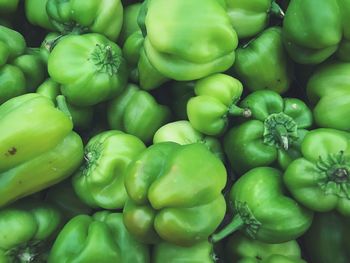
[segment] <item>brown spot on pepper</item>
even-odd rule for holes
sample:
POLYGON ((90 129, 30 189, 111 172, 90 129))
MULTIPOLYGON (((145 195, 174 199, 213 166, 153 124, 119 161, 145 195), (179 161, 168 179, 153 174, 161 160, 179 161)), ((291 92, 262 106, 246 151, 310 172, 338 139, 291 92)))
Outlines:
POLYGON ((13 147, 8 150, 8 154, 13 155, 15 155, 17 151, 18 150, 14 147, 13 147))

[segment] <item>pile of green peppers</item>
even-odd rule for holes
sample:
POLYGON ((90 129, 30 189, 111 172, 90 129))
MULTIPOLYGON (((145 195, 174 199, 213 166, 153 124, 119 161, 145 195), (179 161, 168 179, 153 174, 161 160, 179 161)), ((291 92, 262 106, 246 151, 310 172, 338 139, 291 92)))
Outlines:
POLYGON ((350 0, 21 0, 0 0, 0 263, 314 263, 350 263, 350 0))

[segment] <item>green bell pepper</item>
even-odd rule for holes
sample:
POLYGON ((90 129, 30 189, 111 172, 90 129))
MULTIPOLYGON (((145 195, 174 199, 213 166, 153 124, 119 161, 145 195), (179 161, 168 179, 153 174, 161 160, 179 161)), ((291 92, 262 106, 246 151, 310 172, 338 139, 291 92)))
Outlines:
POLYGON ((85 148, 85 160, 82 166, 74 175, 72 180, 75 191, 82 201, 94 208, 117 209, 123 208, 127 198, 127 194, 124 185, 124 180, 128 164, 147 148, 142 141, 133 135, 126 134, 120 131, 113 130, 103 132, 91 138, 85 148))
POLYGON ((284 170, 292 160, 300 156, 300 143, 307 132, 306 128, 309 128, 312 124, 312 115, 311 111, 303 101, 295 98, 282 98, 277 92, 266 90, 252 92, 241 102, 240 107, 247 108, 252 112, 252 117, 248 120, 239 125, 232 128, 225 136, 224 149, 230 161, 234 171, 241 174, 252 168, 262 166, 277 165, 284 170))
POLYGON ((63 0, 47 0, 46 9, 50 20, 52 24, 57 30, 63 34, 76 33, 80 34, 90 32, 102 34, 113 41, 117 40, 122 27, 123 19, 123 7, 120 0, 63 0))
POLYGON ((254 36, 263 30, 267 26, 269 22, 269 18, 271 14, 272 14, 283 18, 284 14, 280 7, 277 5, 275 1, 269 0, 252 0, 248 1, 244 0, 225 0, 226 4, 227 12, 230 18, 232 24, 237 33, 239 39, 244 38, 249 38, 254 36))
POLYGON ((350 256, 350 236, 349 227, 350 223, 349 218, 342 217, 335 213, 320 213, 316 215, 310 228, 303 237, 304 248, 310 259, 309 263, 348 263, 350 256))
POLYGON ((232 26, 226 11, 220 3, 216 0, 148 0, 140 13, 140 23, 145 35, 144 48, 147 57, 151 65, 162 74, 166 77, 177 80, 195 80, 209 75, 227 70, 233 64, 235 57, 235 52, 238 42, 237 35, 232 26))
POLYGON ((179 144, 184 145, 195 143, 202 143, 212 152, 218 157, 224 161, 224 155, 219 139, 209 136, 207 136, 194 129, 190 122, 185 120, 181 120, 183 121, 179 121, 168 123, 159 128, 154 135, 153 140, 153 144, 164 142, 174 142, 179 144))
POLYGON ((60 95, 60 85, 56 82, 54 81, 50 78, 49 78, 39 85, 36 91, 36 93, 40 94, 48 98, 55 103, 56 102, 56 98, 60 95))
POLYGON ((313 211, 324 212, 335 210, 346 216, 350 216, 350 134, 346 132, 331 129, 321 128, 309 132, 305 137, 301 145, 301 150, 302 156, 291 163, 285 172, 284 177, 284 181, 289 191, 296 200, 313 211))
POLYGON ((80 262, 89 263, 150 263, 149 251, 147 246, 136 241, 129 233, 126 229, 123 223, 123 215, 120 213, 113 213, 106 211, 96 212, 92 217, 85 215, 79 215, 70 220, 64 227, 56 239, 49 256, 48 263, 76 263, 80 262))
POLYGON ((127 38, 135 32, 140 30, 140 28, 137 21, 138 17, 141 7, 142 3, 136 3, 125 7, 123 15, 123 23, 121 31, 118 39, 120 44, 124 44, 127 38))
POLYGON ((0 14, 5 14, 14 13, 17 9, 19 2, 19 0, 0 0, 0 14))
POLYGON ((79 36, 73 35, 62 38, 54 48, 49 56, 48 63, 48 69, 50 77, 61 85, 62 94, 66 97, 69 103, 79 106, 91 106, 103 101, 110 99, 118 95, 124 88, 127 81, 127 69, 126 64, 123 58, 121 49, 115 44, 102 35, 92 33, 79 36))
POLYGON ((301 259, 301 250, 297 242, 293 240, 287 242, 275 244, 270 244, 261 242, 257 240, 253 240, 239 233, 238 233, 231 236, 226 243, 225 250, 227 255, 226 257, 229 262, 242 263, 274 263, 272 262, 281 263, 307 263, 301 259), (280 258, 280 261, 276 261, 276 259, 280 258))
POLYGON ((251 40, 246 44, 236 50, 236 59, 232 69, 236 77, 243 82, 244 86, 252 91, 264 89, 267 89, 282 93, 286 92, 289 88, 292 82, 293 70, 292 64, 289 59, 283 45, 282 36, 282 31, 280 27, 270 27, 264 31, 254 39, 251 40))
POLYGON ((83 145, 80 137, 72 131, 73 124, 69 117, 64 113, 55 107, 53 103, 47 98, 39 94, 30 93, 9 100, 0 106, 0 197, 0 207, 23 197, 39 191, 59 182, 71 175, 74 170, 78 168, 83 158, 83 145))
POLYGON ((125 185, 129 198, 126 203, 123 212, 125 225, 129 232, 142 242, 149 243, 157 243, 161 239, 182 246, 189 246, 207 239, 209 235, 213 233, 223 219, 226 209, 225 199, 221 193, 226 183, 226 170, 222 162, 202 144, 196 143, 188 145, 181 145, 171 142, 163 142, 151 146, 137 157, 129 166, 125 179, 125 185))
POLYGON ((110 102, 107 112, 107 115, 110 128, 124 131, 129 134, 139 137, 142 141, 147 142, 151 141, 155 132, 159 128, 166 123, 170 115, 170 110, 165 106, 158 104, 151 94, 145 91, 141 90, 134 84, 128 84, 127 88, 121 95, 110 102))
POLYGON ((299 237, 310 227, 313 217, 313 213, 300 205, 293 199, 287 196, 283 184, 282 173, 276 169, 268 167, 259 167, 251 170, 239 178, 234 184, 230 192, 230 204, 232 208, 234 217, 232 221, 219 232, 211 236, 213 242, 219 241, 230 234, 240 229, 252 238, 267 243, 281 243, 293 240, 299 237))
POLYGON ((193 97, 195 96, 194 89, 195 83, 196 82, 193 81, 189 82, 172 82, 170 85, 169 89, 163 89, 165 94, 164 94, 163 98, 167 98, 168 100, 167 104, 170 106, 175 119, 179 120, 183 120, 187 119, 187 112, 186 110, 188 101, 193 97))
MULTIPOLYGON (((283 34, 285 46, 289 54, 294 61, 301 64, 318 64, 324 61, 337 51, 338 48, 345 49, 350 38, 350 30, 348 24, 348 19, 350 15, 350 0, 325 0, 320 4, 320 0, 291 0, 285 15, 283 26, 283 34)), ((339 56, 342 58, 342 51, 339 56)), ((349 58, 348 53, 346 58, 349 58)))
MULTIPOLYGON (((123 55, 125 59, 127 62, 129 70, 129 78, 135 82, 139 82, 139 74, 138 65, 140 58, 140 51, 142 48, 144 40, 141 30, 137 30, 128 37, 124 43, 122 51, 123 51, 123 55)), ((145 85, 145 80, 149 81, 149 82, 153 81, 146 79, 143 75, 142 84, 143 85, 145 85)))
POLYGON ((46 262, 48 252, 49 252, 51 241, 58 230, 62 222, 62 217, 58 209, 49 203, 41 202, 31 199, 25 199, 12 205, 0 210, 0 262, 5 263, 22 262, 20 263, 41 262, 46 262))
POLYGON ((202 79, 196 82, 194 89, 196 96, 190 99, 187 104, 187 112, 188 118, 194 128, 202 133, 209 135, 220 135, 226 130, 228 123, 228 116, 237 116, 250 117, 251 113, 249 109, 240 108, 236 105, 240 99, 243 91, 242 83, 238 80, 225 74, 217 73, 202 79))
POLYGON ((326 65, 319 69, 312 75, 307 84, 307 94, 310 101, 314 107, 313 112, 316 124, 320 127, 332 128, 346 131, 350 131, 350 110, 349 106, 350 102, 350 63, 343 63, 338 62, 326 65))
POLYGON ((212 263, 216 262, 216 257, 213 251, 213 246, 208 241, 204 241, 189 247, 185 247, 179 246, 169 243, 163 242, 154 246, 153 250, 152 259, 152 263, 165 263, 163 262, 172 263, 183 263, 187 262, 196 263, 212 263))
POLYGON ((46 7, 48 0, 25 0, 25 14, 27 19, 32 25, 39 26, 54 32, 55 28, 51 22, 46 10, 46 7))

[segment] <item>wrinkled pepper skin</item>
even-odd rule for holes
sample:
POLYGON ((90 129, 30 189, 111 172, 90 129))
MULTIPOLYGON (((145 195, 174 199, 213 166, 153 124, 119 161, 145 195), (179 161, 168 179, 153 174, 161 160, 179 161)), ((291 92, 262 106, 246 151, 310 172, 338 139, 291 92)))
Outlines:
POLYGON ((194 129, 190 122, 185 120, 181 120, 183 121, 179 121, 168 123, 158 129, 154 135, 153 140, 153 144, 164 142, 174 142, 179 144, 184 145, 195 143, 202 143, 212 152, 218 157, 224 161, 224 154, 219 140, 214 137, 207 136, 194 129))
POLYGON ((282 36, 282 31, 280 27, 270 27, 264 31, 254 39, 250 40, 249 42, 236 50, 236 59, 232 69, 237 78, 242 81, 245 87, 252 91, 266 89, 275 91, 280 94, 286 92, 289 88, 292 81, 293 72, 292 64, 289 59, 283 45, 282 36))
POLYGON ((120 0, 64 0, 66 1, 58 0, 47 0, 46 8, 48 16, 53 26, 62 34, 73 33, 85 33, 90 32, 102 34, 110 39, 110 40, 115 41, 118 37, 122 27, 123 19, 123 7, 120 0))
POLYGON ((36 262, 47 262, 47 255, 49 251, 51 240, 59 229, 62 222, 62 217, 59 210, 54 206, 48 203, 37 201, 33 199, 25 199, 12 205, 0 210, 0 263, 6 263, 21 262, 25 263, 36 262))
POLYGON ((147 246, 136 241, 127 231, 123 223, 123 215, 120 213, 113 213, 106 211, 96 212, 92 217, 85 215, 79 215, 70 220, 64 227, 57 237, 50 253, 48 263, 93 263, 97 262, 102 263, 150 263, 150 258, 147 246))
POLYGON ((18 6, 19 0, 0 0, 0 14, 4 14, 13 13, 16 11, 18 6))
POLYGON ((152 95, 145 91, 141 90, 134 84, 128 84, 127 88, 121 95, 110 102, 107 112, 108 121, 110 128, 123 131, 129 134, 136 136, 146 143, 152 140, 154 134, 157 130, 159 128, 166 123, 170 116, 170 110, 166 106, 158 104, 152 95))
POLYGON ((275 262, 282 263, 307 263, 301 259, 301 250, 297 242, 293 240, 287 242, 275 244, 270 244, 251 239, 239 233, 236 233, 229 238, 226 244, 225 251, 227 256, 225 261, 228 263, 271 263, 275 262), (276 261, 279 257, 282 261, 276 261))
POLYGON ((336 62, 320 68, 312 75, 307 84, 307 94, 310 101, 314 106, 313 109, 313 113, 316 123, 319 127, 332 128, 346 131, 350 131, 350 106, 349 108, 350 100, 350 63, 344 63, 336 62))
POLYGON ((119 209, 123 208, 127 198, 127 194, 124 185, 124 180, 128 164, 147 148, 140 139, 135 136, 124 133, 120 131, 112 130, 103 132, 91 138, 85 148, 85 160, 82 166, 73 177, 73 185, 76 192, 82 201, 94 208, 115 209, 119 209))
POLYGON ((348 19, 350 15, 350 0, 328 0, 322 1, 322 5, 318 0, 291 0, 285 15, 283 26, 283 34, 285 46, 291 58, 298 63, 303 64, 319 64, 327 59, 339 49, 342 51, 338 54, 341 59, 349 59, 349 55, 344 50, 350 51, 346 48, 350 40, 350 30, 348 24, 348 19), (343 58, 342 53, 348 55, 343 58))
POLYGON ((209 235, 213 233, 223 219, 226 209, 225 199, 221 193, 226 183, 226 170, 222 162, 202 144, 181 145, 170 142, 163 142, 149 147, 130 164, 125 179, 125 185, 129 198, 126 203, 123 212, 125 225, 129 232, 142 242, 149 243, 157 243, 162 239, 171 243, 182 246, 189 246, 207 239, 209 235))
POLYGON ((259 167, 251 170, 240 177, 234 184, 230 192, 230 203, 233 213, 233 220, 219 232, 211 236, 213 242, 219 241, 230 234, 240 229, 250 237, 259 241, 272 244, 286 242, 293 240, 301 236, 311 225, 313 217, 313 212, 301 206, 293 199, 286 195, 287 194, 283 184, 282 174, 279 170, 268 167, 259 167))
POLYGON ((343 217, 335 213, 320 213, 316 215, 310 228, 303 237, 304 248, 309 258, 309 263, 348 263, 350 256, 350 240, 349 225, 350 221, 349 218, 343 217))
POLYGON ((302 156, 291 163, 288 167, 284 175, 284 181, 288 189, 294 198, 303 205, 314 211, 321 212, 327 212, 335 210, 346 216, 350 216, 350 134, 346 132, 324 128, 320 128, 309 132, 305 137, 301 145, 301 150, 302 156))
POLYGON ((292 160, 300 156, 300 144, 308 129, 312 124, 312 112, 304 102, 295 98, 282 98, 277 92, 266 90, 260 90, 252 93, 242 100, 240 107, 250 109, 252 115, 250 119, 237 126, 231 128, 225 136, 224 145, 225 152, 230 160, 233 170, 240 174, 245 172, 252 168, 263 166, 277 165, 284 170, 292 160))
POLYGON ((204 241, 189 247, 185 247, 179 246, 169 243, 163 242, 154 246, 153 250, 152 263, 162 263, 166 262, 171 263, 183 263, 187 262, 196 263, 215 263, 215 256, 213 252, 213 246, 208 241, 204 241))
POLYGON ((235 58, 235 52, 238 42, 237 35, 232 26, 229 18, 223 6, 217 0, 148 0, 144 19, 145 29, 143 30, 146 34, 144 45, 145 53, 151 64, 162 74, 166 77, 176 80, 195 80, 209 75, 215 73, 224 71, 231 67, 235 58), (175 25, 172 21, 178 21, 175 25))
POLYGON ((50 77, 61 85, 61 92, 67 99, 69 103, 79 106, 91 106, 101 102, 115 97, 122 92, 126 85, 127 79, 127 66, 122 56, 122 52, 118 45, 110 41, 102 35, 92 33, 79 36, 73 35, 67 36, 60 40, 54 48, 49 56, 48 63, 48 70, 50 77))
POLYGON ((47 13, 46 6, 48 0, 25 0, 25 12, 27 20, 33 25, 42 27, 51 31, 55 31, 55 28, 51 22, 49 17, 47 13))
POLYGON ((0 197, 0 207, 23 197, 39 191, 59 182, 71 175, 80 164, 83 158, 83 146, 81 138, 76 133, 72 132, 73 125, 69 117, 57 108, 55 108, 53 103, 47 98, 39 94, 30 93, 9 100, 0 106, 0 197))
POLYGON ((232 24, 239 38, 239 39, 252 37, 264 30, 267 26, 269 22, 269 17, 272 12, 279 16, 283 16, 282 12, 273 0, 252 0, 248 1, 244 0, 225 0, 226 4, 227 12, 230 18, 232 24))
POLYGON ((250 117, 251 113, 248 109, 239 108, 236 104, 239 101, 243 91, 242 83, 237 79, 225 74, 218 73, 202 79, 196 82, 194 90, 196 96, 190 99, 187 104, 187 113, 189 121, 195 129, 207 135, 217 136, 223 133, 227 128, 229 116, 237 116, 250 117))

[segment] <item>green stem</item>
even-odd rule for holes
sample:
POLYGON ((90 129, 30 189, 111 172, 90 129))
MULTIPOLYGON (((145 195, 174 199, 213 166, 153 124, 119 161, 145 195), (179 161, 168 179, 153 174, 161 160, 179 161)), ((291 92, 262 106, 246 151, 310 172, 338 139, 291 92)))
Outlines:
POLYGON ((70 119, 71 120, 72 120, 72 116, 68 108, 68 107, 65 97, 62 95, 58 95, 56 98, 57 106, 59 110, 60 110, 67 115, 70 119))
POLYGON ((283 19, 285 15, 285 14, 282 8, 274 1, 273 1, 271 6, 270 13, 275 16, 283 19))
POLYGON ((288 131, 284 125, 277 125, 275 128, 275 130, 276 134, 281 146, 283 147, 283 149, 287 151, 289 147, 288 131))
POLYGON ((250 109, 246 108, 241 108, 234 104, 232 104, 229 108, 228 113, 232 116, 241 116, 247 118, 251 117, 252 114, 250 109))
POLYGON ((211 238, 210 237, 212 243, 216 243, 220 241, 232 233, 240 229, 244 226, 244 222, 241 216, 237 215, 235 216, 234 216, 233 220, 220 231, 217 233, 212 235, 211 238))

